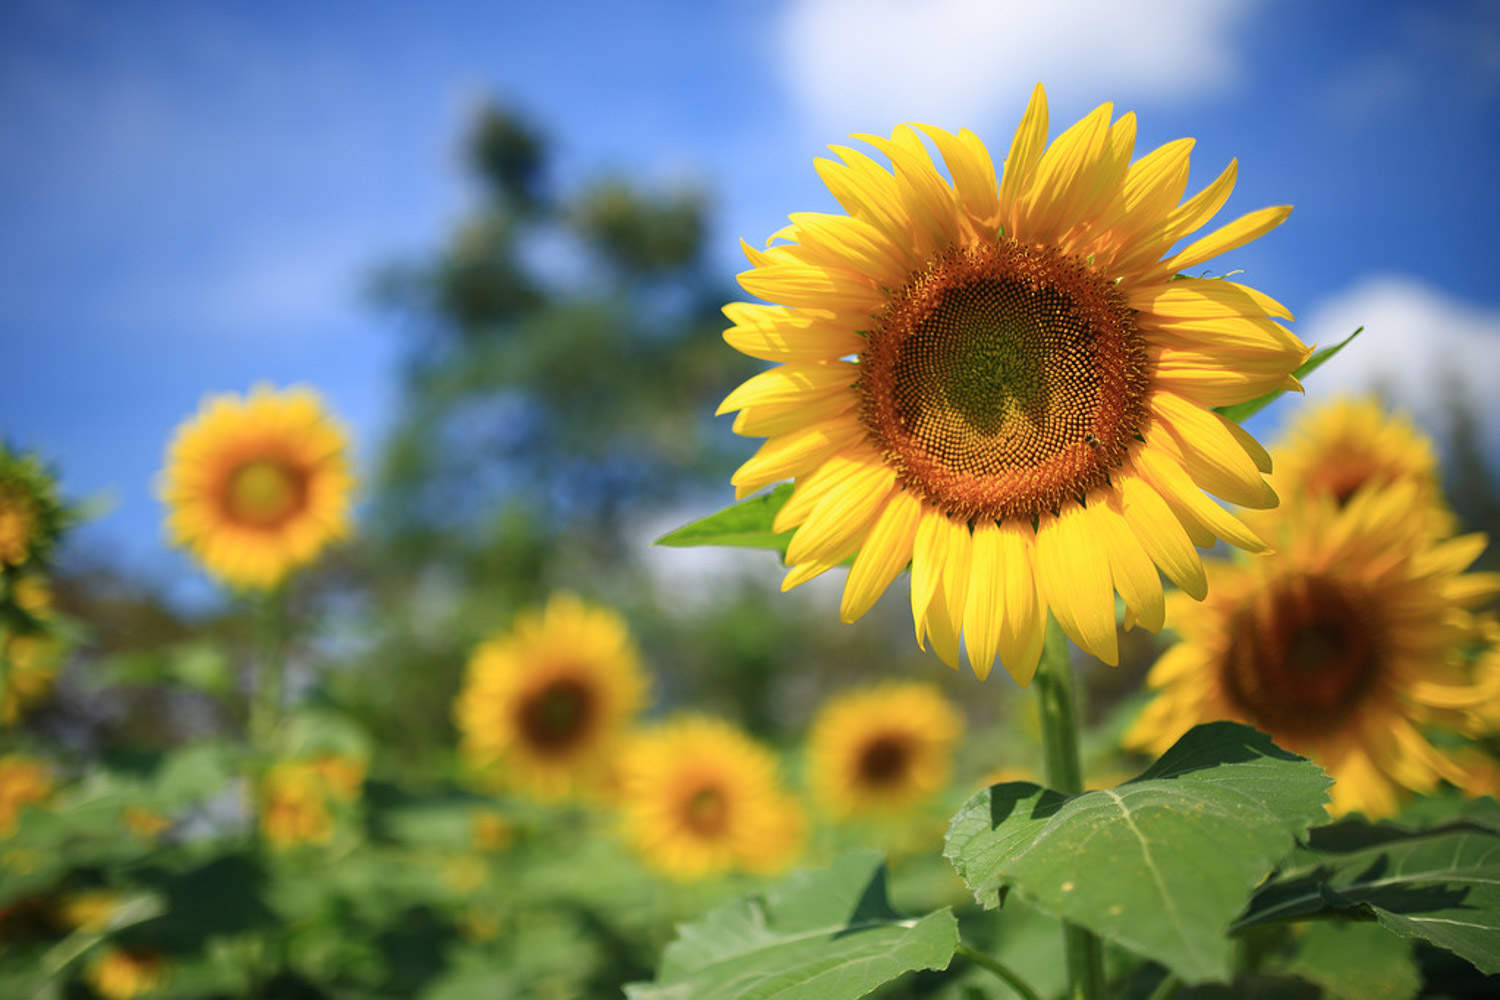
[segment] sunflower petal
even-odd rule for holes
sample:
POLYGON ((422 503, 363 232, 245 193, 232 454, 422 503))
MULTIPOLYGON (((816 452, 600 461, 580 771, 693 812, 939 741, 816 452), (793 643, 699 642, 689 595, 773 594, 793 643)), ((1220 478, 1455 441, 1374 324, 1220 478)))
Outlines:
POLYGON ((905 490, 897 489, 890 497, 881 513, 876 520, 853 563, 846 584, 841 605, 841 619, 851 623, 863 615, 892 581, 911 560, 914 540, 922 506, 920 499, 905 490))

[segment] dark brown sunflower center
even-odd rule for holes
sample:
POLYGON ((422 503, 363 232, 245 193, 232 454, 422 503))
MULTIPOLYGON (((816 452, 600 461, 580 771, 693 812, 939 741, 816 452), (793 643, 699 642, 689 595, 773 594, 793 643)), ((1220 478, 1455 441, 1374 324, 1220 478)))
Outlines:
POLYGON ((862 421, 897 470, 903 485, 956 518, 1032 518, 1102 484, 1125 457, 1144 420, 1149 379, 1146 348, 1122 293, 1079 258, 1006 240, 994 245, 956 248, 934 259, 896 294, 869 334, 856 385, 862 421))
POLYGON ((863 747, 857 758, 856 771, 859 784, 869 787, 886 787, 901 784, 907 776, 912 760, 913 749, 910 740, 897 735, 882 735, 871 740, 863 747))
POLYGON ((1312 575, 1281 581, 1237 614, 1231 623, 1229 642, 1221 670, 1224 691, 1254 722, 1273 733, 1309 734, 1337 726, 1346 712, 1368 692, 1380 674, 1384 656, 1377 617, 1369 606, 1369 598, 1347 584, 1312 575))
POLYGON ((710 837, 720 835, 727 829, 729 818, 728 801, 722 789, 713 785, 705 785, 695 790, 684 800, 683 819, 686 826, 699 836, 710 837))
POLYGON ((1382 475, 1379 461, 1372 456, 1361 452, 1346 451, 1327 457, 1309 476, 1310 491, 1332 497, 1339 506, 1344 506, 1355 493, 1366 484, 1387 477, 1382 475))
POLYGON ((257 458, 241 465, 229 475, 225 496, 225 510, 231 519, 251 527, 266 527, 280 523, 303 506, 306 490, 306 477, 298 470, 283 462, 257 458))
POLYGON ((596 699, 592 689, 575 678, 561 678, 546 684, 521 702, 519 714, 519 728, 528 745, 534 750, 546 754, 565 754, 587 739, 596 711, 596 699))

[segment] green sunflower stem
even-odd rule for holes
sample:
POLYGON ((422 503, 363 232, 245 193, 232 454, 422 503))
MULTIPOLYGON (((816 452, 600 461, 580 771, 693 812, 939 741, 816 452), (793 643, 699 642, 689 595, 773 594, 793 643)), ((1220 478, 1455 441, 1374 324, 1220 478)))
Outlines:
POLYGON ((1024 1000, 1041 1000, 1041 995, 1014 971, 1002 962, 961 942, 957 947, 955 953, 988 970, 1010 986, 1024 1000))
MULTIPOLYGON (((1049 617, 1044 648, 1034 682, 1040 705, 1046 785, 1064 795, 1076 795, 1084 789, 1078 746, 1078 734, 1069 644, 1057 622, 1049 617)), ((1101 942, 1093 933, 1076 925, 1063 923, 1063 935, 1070 988, 1069 995, 1074 1000, 1095 1000, 1104 996, 1104 980, 1101 942)))
POLYGON ((273 750, 280 719, 283 699, 284 655, 286 636, 286 589, 285 584, 277 586, 258 601, 258 643, 256 671, 251 697, 249 724, 251 743, 257 750, 268 753, 273 750))

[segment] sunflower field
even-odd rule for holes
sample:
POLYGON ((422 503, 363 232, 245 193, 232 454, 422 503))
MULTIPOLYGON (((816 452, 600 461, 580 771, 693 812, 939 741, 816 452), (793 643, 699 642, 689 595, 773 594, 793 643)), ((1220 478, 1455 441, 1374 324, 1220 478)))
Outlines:
POLYGON ((724 998, 1395 998, 1500 996, 1500 598, 1493 477, 1473 454, 1455 490, 1455 440, 1436 440, 1379 395, 1321 394, 1320 378, 1363 348, 1356 328, 1335 343, 1307 344, 1276 290, 1216 269, 1216 259, 1276 230, 1289 205, 1219 218, 1239 178, 1237 163, 1190 187, 1191 139, 1138 149, 1136 116, 1105 103, 1077 121, 1056 121, 1039 83, 1013 133, 986 136, 916 124, 858 136, 811 164, 839 211, 789 211, 786 227, 745 245, 738 288, 709 265, 705 198, 615 175, 564 185, 542 132, 515 110, 488 104, 474 116, 464 152, 477 197, 436 255, 379 267, 368 294, 404 331, 398 415, 382 440, 362 442, 315 384, 212 386, 160 444, 160 530, 214 595, 195 607, 78 549, 78 532, 105 510, 9 425, 0 467, 0 998, 724 998), (548 282, 536 263, 565 240, 586 264, 584 289, 548 282), (1308 401, 1271 434, 1244 425, 1300 394, 1308 401))

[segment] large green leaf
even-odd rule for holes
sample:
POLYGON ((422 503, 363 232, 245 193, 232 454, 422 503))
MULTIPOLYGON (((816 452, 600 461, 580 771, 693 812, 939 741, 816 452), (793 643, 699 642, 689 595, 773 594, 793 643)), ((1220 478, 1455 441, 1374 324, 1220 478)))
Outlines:
POLYGON ((657 539, 655 544, 676 547, 685 547, 711 545, 768 549, 785 553, 792 532, 774 533, 772 523, 777 513, 791 495, 794 486, 783 483, 767 494, 756 496, 732 505, 714 514, 679 528, 657 539))
MULTIPOLYGON (((1251 400, 1237 404, 1215 408, 1220 414, 1237 423, 1242 423, 1284 394, 1286 390, 1276 390, 1251 400)), ((1312 373, 1337 354, 1363 331, 1362 325, 1338 344, 1316 350, 1293 374, 1300 380, 1312 373)))
POLYGON ((1248 727, 1222 722, 1194 727, 1141 776, 1114 788, 1069 797, 1027 782, 1000 783, 978 794, 961 809, 950 826, 945 853, 982 904, 994 907, 1010 889, 1046 912, 1078 924, 1169 967, 1185 981, 1227 980, 1230 974, 1229 927, 1256 887, 1314 822, 1321 819, 1329 781, 1315 765, 1274 745, 1268 737, 1248 727))
POLYGON ((1500 832, 1480 823, 1462 822, 1418 832, 1353 819, 1314 831, 1307 848, 1299 850, 1276 876, 1258 891, 1237 926, 1244 927, 1265 922, 1334 914, 1373 915, 1385 928, 1405 937, 1419 938, 1455 952, 1486 973, 1500 972, 1500 832))
POLYGON ((843 855, 825 870, 799 873, 767 890, 763 897, 751 897, 726 905, 679 929, 679 937, 667 949, 655 983, 627 986, 627 997, 638 1000, 853 1000, 911 970, 947 968, 958 942, 956 919, 947 907, 915 920, 901 920, 887 902, 884 869, 878 853, 855 852, 843 855))

